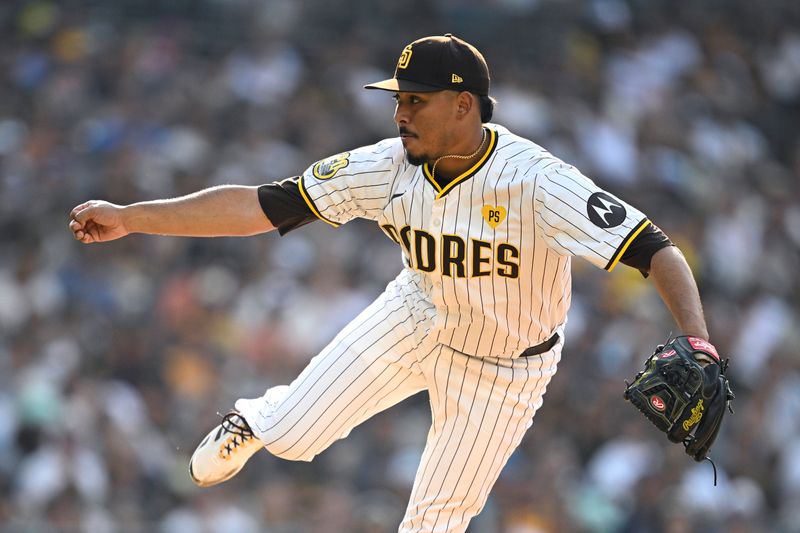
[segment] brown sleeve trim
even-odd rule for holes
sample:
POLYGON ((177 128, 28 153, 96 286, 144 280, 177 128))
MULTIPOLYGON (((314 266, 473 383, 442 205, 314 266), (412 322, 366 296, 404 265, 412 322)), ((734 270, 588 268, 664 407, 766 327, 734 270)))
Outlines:
POLYGON ((648 219, 643 219, 633 228, 623 240, 612 257, 608 262, 604 269, 611 272, 626 253, 628 249, 638 236, 650 223, 648 219))
POLYGON ((298 185, 299 175, 280 181, 258 186, 258 198, 262 209, 269 220, 278 230, 281 236, 318 219, 317 215, 311 210, 302 195, 298 185))
POLYGON ((622 263, 633 268, 639 269, 646 278, 648 276, 652 256, 659 250, 668 246, 674 246, 671 240, 658 227, 651 223, 648 224, 632 241, 625 252, 620 259, 622 263))

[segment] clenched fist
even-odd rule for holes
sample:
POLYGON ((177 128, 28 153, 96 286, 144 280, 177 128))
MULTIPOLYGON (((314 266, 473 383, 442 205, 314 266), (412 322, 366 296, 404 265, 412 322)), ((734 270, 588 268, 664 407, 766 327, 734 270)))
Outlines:
POLYGON ((92 200, 76 206, 70 213, 70 220, 69 227, 73 234, 75 239, 87 244, 114 240, 128 235, 130 231, 125 227, 123 216, 123 207, 104 201, 92 200))

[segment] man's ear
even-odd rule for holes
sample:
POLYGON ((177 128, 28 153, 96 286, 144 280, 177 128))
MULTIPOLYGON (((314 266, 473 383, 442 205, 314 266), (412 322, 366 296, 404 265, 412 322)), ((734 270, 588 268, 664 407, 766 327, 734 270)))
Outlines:
POLYGON ((457 95, 458 115, 461 118, 467 116, 472 108, 476 104, 474 96, 470 93, 466 91, 462 91, 457 95))

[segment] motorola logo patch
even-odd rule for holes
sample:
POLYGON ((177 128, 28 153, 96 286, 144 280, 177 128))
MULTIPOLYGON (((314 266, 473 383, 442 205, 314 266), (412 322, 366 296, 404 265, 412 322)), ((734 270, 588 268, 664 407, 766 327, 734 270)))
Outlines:
POLYGON ((611 228, 619 225, 626 219, 626 211, 623 205, 614 197, 604 192, 598 192, 591 195, 587 202, 587 213, 589 218, 592 223, 601 228, 611 228))

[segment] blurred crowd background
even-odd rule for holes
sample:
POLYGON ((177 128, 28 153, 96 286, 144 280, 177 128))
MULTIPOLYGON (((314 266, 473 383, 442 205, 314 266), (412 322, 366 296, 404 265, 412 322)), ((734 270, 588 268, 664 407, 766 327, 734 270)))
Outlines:
POLYGON ((392 97, 360 86, 389 75, 404 44, 424 35, 452 32, 479 46, 490 64, 498 106, 494 120, 546 147, 649 215, 682 248, 698 277, 713 341, 731 361, 736 413, 728 418, 713 453, 719 481, 708 462, 695 463, 622 400, 623 383, 675 326, 648 281, 624 266, 609 275, 579 260, 574 262, 574 301, 562 363, 528 434, 501 476, 483 513, 471 524, 471 533, 620 532, 635 533, 800 532, 800 4, 795 0, 404 0, 83 0, 5 0, 0 9, 0 531, 179 532, 377 532, 397 530, 431 418, 424 393, 376 417, 310 463, 290 463, 259 453, 236 479, 215 488, 199 490, 188 480, 187 461, 197 443, 239 397, 259 396, 269 386, 289 382, 334 334, 376 296, 400 268, 400 251, 371 223, 356 221, 338 230, 316 223, 287 235, 205 240, 136 236, 103 245, 78 245, 67 228, 69 210, 91 197, 122 203, 184 194, 219 183, 258 184, 298 174, 318 158, 394 135, 392 97))

